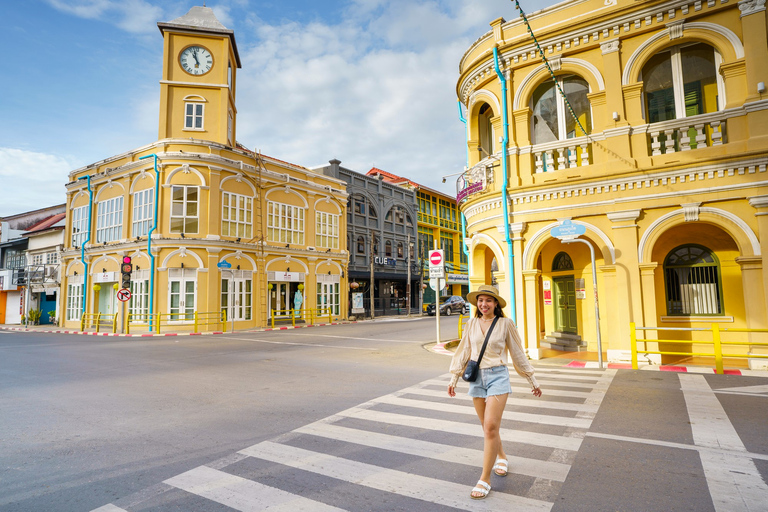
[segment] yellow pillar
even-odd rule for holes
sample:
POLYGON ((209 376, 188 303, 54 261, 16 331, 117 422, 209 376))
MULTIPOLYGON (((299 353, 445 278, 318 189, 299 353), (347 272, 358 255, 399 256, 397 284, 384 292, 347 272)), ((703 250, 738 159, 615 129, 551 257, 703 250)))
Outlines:
MULTIPOLYGON (((221 307, 220 303, 221 285, 221 273, 217 266, 220 253, 222 249, 218 247, 206 247, 207 257, 207 261, 204 262, 208 270, 205 278, 207 282, 207 292, 205 297, 198 297, 198 306, 196 309, 201 312, 211 312, 220 311, 221 307)), ((203 330, 211 330, 213 326, 206 326, 203 330)), ((198 280, 202 279, 199 268, 198 273, 198 280)), ((228 311, 227 316, 227 321, 230 322, 230 316, 228 311)), ((205 321, 211 321, 208 317, 205 321)))
POLYGON ((618 337, 611 339, 616 344, 613 348, 625 351, 628 357, 630 347, 629 322, 643 322, 641 286, 638 255, 638 227, 636 223, 641 210, 629 210, 627 211, 607 213, 607 217, 612 221, 613 240, 617 256, 615 282, 617 298, 615 314, 619 323, 618 337))
MULTIPOLYGON (((655 262, 639 264, 642 287, 641 293, 642 299, 643 318, 635 320, 636 326, 658 326, 659 320, 657 314, 655 277, 659 264, 655 262)), ((658 331, 639 331, 639 337, 653 339, 658 339, 658 331)), ((649 358, 657 364, 661 364, 661 356, 656 354, 643 354, 641 359, 646 360, 649 358)))
POLYGON ((541 271, 537 269, 525 270, 522 273, 524 284, 524 295, 521 295, 519 301, 526 303, 525 313, 525 317, 518 317, 518 330, 523 338, 526 346, 529 357, 537 360, 541 358, 540 335, 540 304, 541 298, 539 294, 541 275, 541 271))
MULTIPOLYGON (((603 277, 603 292, 600 296, 601 334, 603 349, 607 354, 607 361, 628 361, 630 357, 629 337, 624 345, 620 341, 620 320, 617 313, 622 309, 622 295, 617 290, 617 265, 604 265, 597 268, 603 277)), ((629 333, 629 324, 625 330, 629 333)))

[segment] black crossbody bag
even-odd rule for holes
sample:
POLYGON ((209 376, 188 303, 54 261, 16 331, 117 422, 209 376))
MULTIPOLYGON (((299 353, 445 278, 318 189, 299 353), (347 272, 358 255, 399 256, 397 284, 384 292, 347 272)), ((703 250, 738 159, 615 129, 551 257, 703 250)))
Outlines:
POLYGON ((478 361, 469 360, 462 376, 463 380, 469 382, 473 382, 477 379, 479 372, 479 365, 482 359, 487 346, 488 341, 492 331, 499 317, 496 316, 486 333, 485 340, 478 357, 478 361))

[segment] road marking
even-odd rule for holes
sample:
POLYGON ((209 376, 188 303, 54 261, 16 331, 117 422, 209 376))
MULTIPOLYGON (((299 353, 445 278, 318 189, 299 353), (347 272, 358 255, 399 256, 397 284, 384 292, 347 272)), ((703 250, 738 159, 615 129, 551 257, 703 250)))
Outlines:
POLYGON ((293 335, 300 336, 323 337, 332 338, 336 338, 348 340, 355 340, 377 342, 409 343, 427 343, 431 341, 430 339, 420 340, 387 339, 374 338, 354 337, 334 335, 328 335, 320 334, 320 335, 300 333, 290 333, 293 335))
MULTIPOLYGON (((482 461, 483 455, 482 450, 477 450, 379 433, 354 429, 326 423, 322 421, 298 428, 295 432, 342 441, 375 448, 403 453, 446 462, 476 466, 482 461)), ((570 465, 508 455, 509 471, 511 473, 563 482, 568 473, 570 465)))
POLYGON ((754 385, 752 386, 735 387, 727 388, 723 388, 713 389, 713 391, 717 393, 722 392, 728 392, 742 394, 761 394, 768 393, 768 385, 754 385))
POLYGON ((343 510, 278 489, 271 487, 231 474, 203 466, 194 469, 165 481, 164 483, 196 495, 201 496, 239 511, 255 512, 264 510, 289 512, 293 511, 320 512, 335 512, 343 510))
MULTIPOLYGON (((340 416, 415 428, 440 431, 476 437, 483 437, 482 429, 474 423, 465 423, 393 413, 380 412, 364 408, 351 408, 336 415, 340 416)), ((550 448, 577 451, 581 443, 581 439, 528 431, 500 428, 501 441, 528 444, 550 448)))
POLYGON ((699 453, 712 500, 717 511, 732 512, 764 510, 768 488, 753 460, 747 458, 734 456, 731 452, 747 452, 745 447, 719 401, 703 375, 678 374, 688 411, 694 442, 698 446, 727 450, 718 454, 708 451, 699 453))
MULTIPOLYGON (((434 402, 419 400, 415 400, 388 395, 371 400, 375 403, 380 403, 413 408, 457 414, 476 416, 476 412, 474 406, 455 405, 438 402, 434 402)), ((506 419, 515 421, 526 422, 532 422, 541 424, 588 429, 591 424, 591 420, 561 416, 552 416, 540 414, 531 414, 516 411, 507 415, 506 419)))
MULTIPOLYGON (((533 398, 528 399, 514 398, 510 396, 507 400, 507 405, 512 405, 520 407, 526 407, 570 411, 586 411, 596 413, 599 406, 591 404, 586 404, 567 402, 563 402, 552 400, 545 400, 533 398)), ((441 398, 448 398, 447 392, 415 387, 401 389, 399 393, 406 394, 413 394, 441 398)), ((473 401, 472 397, 462 393, 458 393, 452 400, 467 401, 473 401)))
POLYGON ((126 510, 118 507, 112 504, 108 504, 93 510, 90 512, 127 512, 126 510))
POLYGON ((468 485, 451 482, 390 469, 330 455, 267 441, 250 447, 239 452, 250 456, 359 485, 403 496, 464 510, 513 509, 519 511, 548 511, 553 507, 551 503, 496 491, 491 493, 482 503, 468 500, 468 485))
POLYGON ((631 437, 595 432, 587 432, 585 437, 592 437, 623 442, 628 442, 653 445, 658 446, 678 449, 691 450, 701 452, 726 453, 735 457, 741 457, 751 459, 758 459, 768 461, 768 455, 751 452, 734 451, 730 451, 722 449, 716 449, 686 444, 650 439, 631 437))
POLYGON ((291 345, 311 347, 334 348, 336 349, 365 350, 371 351, 379 349, 376 347, 361 347, 339 346, 318 344, 293 342, 279 341, 265 340, 254 338, 227 337, 224 339, 230 339, 256 342, 281 345, 291 345))

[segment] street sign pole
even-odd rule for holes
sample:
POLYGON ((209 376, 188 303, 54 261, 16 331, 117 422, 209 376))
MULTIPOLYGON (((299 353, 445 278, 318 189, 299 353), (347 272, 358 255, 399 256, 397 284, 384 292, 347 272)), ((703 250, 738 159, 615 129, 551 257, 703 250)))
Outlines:
POLYGON ((443 250, 435 249, 428 254, 429 259, 430 281, 434 280, 438 281, 435 287, 435 304, 436 326, 436 342, 440 343, 441 339, 440 330, 440 306, 439 302, 441 286, 440 285, 441 280, 445 278, 444 257, 443 250))
POLYGON ((591 243, 588 241, 577 237, 586 233, 586 227, 580 224, 574 224, 569 218, 550 230, 550 236, 557 238, 563 243, 572 243, 577 242, 586 244, 589 248, 591 257, 592 275, 594 296, 596 331, 596 335, 598 350, 598 356, 599 368, 603 370, 603 356, 601 340, 599 307, 597 282, 596 275, 596 266, 594 249, 591 243))

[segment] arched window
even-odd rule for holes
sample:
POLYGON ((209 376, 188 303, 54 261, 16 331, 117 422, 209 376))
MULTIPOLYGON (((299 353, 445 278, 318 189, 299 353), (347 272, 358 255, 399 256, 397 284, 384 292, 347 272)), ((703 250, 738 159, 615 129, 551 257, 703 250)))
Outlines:
POLYGON ((569 255, 564 252, 559 252, 553 260, 552 269, 553 272, 562 271, 573 270, 574 268, 573 263, 569 255))
POLYGON ((553 82, 549 81, 538 86, 533 94, 531 105, 532 111, 532 144, 537 144, 583 136, 591 132, 592 125, 590 104, 587 95, 589 91, 589 84, 581 78, 576 76, 557 77, 557 82, 565 95, 573 111, 572 116, 564 99, 553 82), (579 119, 577 125, 574 115, 579 119), (585 134, 581 127, 587 130, 585 134))
POLYGON ((667 315, 707 315, 722 314, 722 292, 720 284, 720 273, 719 264, 714 254, 708 249, 700 245, 688 244, 676 248, 668 254, 664 262, 664 270, 666 293, 667 315))
POLYGON ((403 258, 404 256, 404 247, 402 242, 398 242, 397 249, 397 257, 399 258, 403 258))
POLYGON ((493 116, 493 112, 488 104, 484 104, 479 110, 478 121, 478 131, 480 152, 479 159, 481 160, 488 157, 493 154, 493 129, 491 119, 493 116))
POLYGON ((363 236, 358 236, 357 239, 357 253, 360 254, 364 254, 365 252, 365 240, 363 236))
POLYGON ((385 256, 388 257, 392 257, 392 242, 388 240, 388 241, 385 242, 385 256))
POLYGON ((703 43, 674 46, 654 55, 643 67, 641 78, 643 83, 647 121, 653 123, 714 112, 720 109, 724 102, 718 93, 718 77, 716 62, 719 58, 712 47, 703 43))

